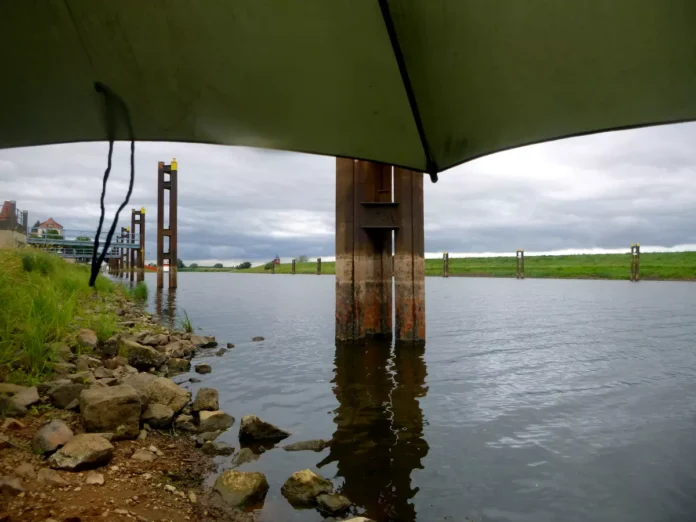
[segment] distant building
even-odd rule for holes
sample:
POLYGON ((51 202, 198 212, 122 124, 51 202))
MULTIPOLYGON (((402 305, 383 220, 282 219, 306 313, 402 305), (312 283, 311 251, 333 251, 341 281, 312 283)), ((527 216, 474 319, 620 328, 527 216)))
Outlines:
POLYGON ((11 200, 12 201, 4 201, 0 210, 0 230, 9 230, 26 233, 26 228, 28 224, 28 212, 17 209, 15 201, 11 200))
POLYGON ((38 226, 35 225, 32 231, 33 234, 37 234, 41 236, 54 236, 63 237, 63 226, 58 223, 51 217, 47 220, 38 224, 38 226))
POLYGON ((280 265, 280 258, 277 254, 273 261, 274 264, 276 265, 280 265))

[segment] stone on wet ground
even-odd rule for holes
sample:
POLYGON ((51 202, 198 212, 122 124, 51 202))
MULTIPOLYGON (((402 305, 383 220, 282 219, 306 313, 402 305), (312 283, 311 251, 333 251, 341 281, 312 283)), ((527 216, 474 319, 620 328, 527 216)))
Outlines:
POLYGON ((141 420, 145 423, 154 428, 160 429, 169 427, 172 423, 174 412, 169 406, 153 403, 154 404, 149 404, 145 411, 142 415, 141 420))
POLYGON ((34 478, 35 474, 34 467, 30 463, 26 462, 21 464, 14 470, 14 474, 18 476, 26 479, 30 479, 34 478))
POLYGON ((206 441, 201 447, 201 452, 212 455, 229 456, 234 454, 235 448, 223 442, 206 441))
POLYGON ((92 350, 96 349, 98 344, 98 340, 96 332, 92 330, 84 328, 78 331, 77 338, 77 343, 80 348, 92 350))
POLYGON ((193 433, 200 431, 198 427, 194 423, 194 419, 192 415, 181 414, 175 418, 173 425, 175 429, 182 431, 193 433))
POLYGON ((180 358, 176 358, 172 357, 167 362, 167 367, 170 372, 186 372, 190 370, 191 364, 189 360, 180 358))
POLYGON ((53 453, 72 439, 74 435, 72 431, 64 421, 56 419, 47 423, 36 432, 33 438, 31 447, 34 453, 47 455, 53 453))
POLYGON ((312 470, 307 469, 293 473, 287 480, 281 488, 281 493, 291 504, 302 505, 308 505, 315 504, 318 496, 324 494, 329 494, 333 492, 333 484, 327 479, 315 473, 312 470))
POLYGON ((241 449, 233 459, 232 462, 233 467, 238 467, 248 463, 253 462, 259 459, 260 455, 254 452, 250 448, 246 447, 241 449))
POLYGON ((140 428, 141 402, 137 391, 128 384, 104 388, 93 387, 82 391, 80 398, 80 409, 84 427, 89 432, 113 432, 117 438, 130 439, 138 437, 140 428))
POLYGON ((146 386, 145 391, 147 398, 148 404, 162 404, 171 408, 176 413, 180 412, 186 405, 189 401, 192 393, 180 387, 170 379, 161 377, 154 380, 146 386))
POLYGON ((6 417, 0 427, 3 430, 20 430, 26 428, 25 424, 18 420, 10 417, 6 417))
POLYGON ((38 482, 52 486, 60 487, 67 486, 68 482, 62 477, 60 473, 52 469, 47 468, 43 468, 39 470, 37 477, 38 482))
POLYGON ((77 402, 79 405, 79 398, 82 391, 88 388, 88 385, 81 383, 69 383, 65 384, 59 384, 50 389, 47 395, 55 407, 65 409, 72 404, 77 402))
POLYGON ((11 401, 18 406, 25 408, 28 408, 40 401, 39 393, 36 387, 26 387, 19 390, 11 396, 11 401))
POLYGON ((103 474, 91 471, 86 474, 85 480, 85 485, 103 485, 105 481, 103 474))
POLYGON ((322 494, 317 496, 316 499, 317 507, 320 512, 331 515, 343 513, 349 509, 352 504, 352 502, 346 497, 337 493, 333 493, 331 494, 322 494))
POLYGON ((234 418, 230 415, 222 411, 218 410, 216 411, 201 411, 199 414, 199 426, 202 431, 207 431, 226 430, 234 424, 234 418))
POLYGON ((21 484, 20 478, 6 476, 2 476, 0 479, 0 497, 14 497, 24 492, 25 491, 21 484))
POLYGON ((216 357, 217 356, 221 356, 228 352, 227 351, 225 348, 220 348, 219 350, 215 352, 216 357))
POLYGON ((210 432, 204 432, 199 434, 195 436, 195 443, 197 447, 202 446, 205 442, 214 441, 223 431, 212 431, 210 432))
POLYGON ((156 350, 151 347, 142 345, 134 341, 121 339, 121 349, 127 351, 128 355, 128 364, 141 371, 146 371, 153 367, 158 368, 164 364, 167 359, 167 355, 156 350))
POLYGON ((215 338, 216 337, 208 336, 203 336, 191 335, 190 341, 193 345, 199 348, 213 348, 219 346, 215 338))
POLYGON ((79 434, 74 437, 47 460, 51 468, 72 471, 76 471, 84 469, 92 469, 107 464, 112 458, 114 448, 109 441, 105 438, 97 434, 79 434))
POLYGON ((274 441, 278 441, 290 436, 290 433, 262 420, 254 415, 247 415, 242 418, 240 425, 239 436, 240 440, 254 440, 259 441, 263 440, 274 441))
POLYGON ((200 388, 197 393, 191 409, 196 412, 203 411, 214 411, 219 410, 219 396, 218 391, 212 388, 200 388))
POLYGON ((130 458, 133 460, 144 462, 151 462, 155 460, 156 457, 157 456, 150 451, 146 449, 137 449, 130 458))
POLYGON ((284 446, 283 449, 287 451, 313 451, 317 452, 321 451, 326 448, 329 444, 329 442, 321 439, 316 440, 300 441, 284 446))
POLYGON ((264 499, 269 487, 266 477, 262 473, 256 472, 241 472, 234 470, 228 470, 219 475, 214 484, 214 489, 225 503, 231 507, 242 509, 252 505, 264 499))

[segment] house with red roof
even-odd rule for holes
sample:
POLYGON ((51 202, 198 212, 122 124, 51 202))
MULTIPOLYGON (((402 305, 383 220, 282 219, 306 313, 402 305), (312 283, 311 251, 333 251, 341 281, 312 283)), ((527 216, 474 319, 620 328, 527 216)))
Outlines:
POLYGON ((32 229, 32 233, 37 234, 41 236, 56 236, 63 237, 63 227, 51 217, 45 221, 38 224, 32 229))

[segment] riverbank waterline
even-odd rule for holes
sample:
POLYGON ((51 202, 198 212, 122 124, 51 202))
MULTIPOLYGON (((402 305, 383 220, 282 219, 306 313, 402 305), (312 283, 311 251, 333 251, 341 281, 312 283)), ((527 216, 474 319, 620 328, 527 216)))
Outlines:
MULTIPOLYGON (((691 285, 677 283, 476 279, 426 280, 428 341, 424 352, 394 351, 391 347, 373 346, 366 349, 336 349, 333 343, 333 279, 308 276, 283 278, 181 273, 175 300, 168 301, 179 311, 186 309, 197 328, 237 346, 219 358, 209 353, 213 372, 191 387, 211 386, 220 390, 220 408, 238 418, 252 412, 294 433, 287 443, 314 438, 334 439, 337 443, 319 453, 270 450, 242 470, 265 472, 271 486, 261 516, 263 520, 322 520, 317 512, 295 511, 279 493, 281 484, 297 469, 310 468, 343 485, 344 493, 377 520, 437 520, 470 518, 474 520, 688 520, 695 511, 696 468, 688 456, 696 450, 692 428, 696 405, 696 357, 693 352, 695 300, 691 285), (250 343, 254 335, 264 335, 266 342, 250 343)), ((151 291, 153 311, 157 296, 151 291)))

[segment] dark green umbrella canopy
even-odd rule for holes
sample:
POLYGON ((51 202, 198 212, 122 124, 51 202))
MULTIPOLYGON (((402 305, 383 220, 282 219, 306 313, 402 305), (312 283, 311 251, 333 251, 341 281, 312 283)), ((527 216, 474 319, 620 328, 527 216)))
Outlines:
MULTIPOLYGON (((0 148, 105 139, 104 98, 93 89, 98 80, 120 95, 130 109, 136 138, 252 146, 351 157, 379 161, 423 171, 440 171, 479 156, 528 143, 605 130, 696 119, 696 0, 68 0, 4 0, 0 8, 0 148)), ((116 137, 129 138, 123 125, 116 137)))

